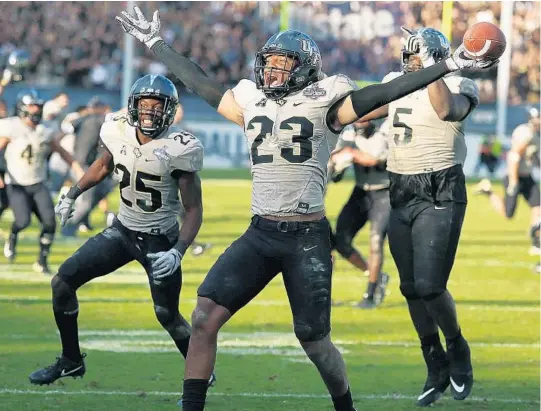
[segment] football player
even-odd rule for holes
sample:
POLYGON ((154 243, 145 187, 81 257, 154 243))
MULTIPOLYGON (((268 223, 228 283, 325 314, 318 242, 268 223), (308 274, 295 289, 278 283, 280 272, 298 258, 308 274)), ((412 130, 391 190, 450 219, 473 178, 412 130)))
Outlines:
POLYGON ((350 197, 342 209, 338 217, 334 237, 335 247, 340 254, 352 264, 363 272, 369 270, 369 279, 367 289, 362 301, 357 304, 358 307, 367 309, 374 308, 383 302, 389 278, 388 274, 381 272, 383 261, 383 247, 386 236, 390 212, 389 187, 389 181, 386 168, 388 124, 386 120, 377 131, 374 122, 358 120, 351 126, 346 127, 340 136, 336 149, 331 156, 330 167, 333 180, 339 180, 350 163, 354 165, 356 183, 350 197), (367 221, 371 221, 370 236, 370 252, 367 264, 359 251, 353 246, 353 240, 357 233, 363 228, 367 221))
POLYGON ((521 194, 531 207, 531 214, 530 235, 532 243, 532 253, 539 255, 539 234, 540 206, 540 192, 539 187, 532 177, 532 171, 534 167, 539 167, 540 137, 540 113, 538 108, 531 107, 528 111, 529 121, 516 127, 512 134, 511 150, 507 153, 507 175, 504 179, 505 193, 504 200, 497 194, 493 192, 490 180, 484 179, 479 183, 476 189, 476 194, 484 194, 489 197, 492 207, 501 215, 509 219, 513 217, 515 212, 519 193, 521 194))
POLYGON ((10 117, 0 120, 0 150, 5 148, 6 171, 5 178, 6 190, 10 207, 13 211, 15 219, 8 239, 4 247, 4 255, 12 263, 16 257, 16 248, 18 233, 28 227, 31 221, 31 214, 35 213, 42 225, 39 243, 40 249, 38 260, 34 263, 33 268, 36 272, 49 274, 48 257, 55 233, 56 225, 53 203, 46 185, 47 175, 47 160, 52 151, 57 152, 72 168, 77 175, 82 176, 83 170, 67 151, 63 149, 55 137, 53 130, 41 124, 43 107, 43 101, 35 89, 19 92, 17 97, 14 117, 10 117))
POLYGON ((257 53, 254 66, 255 82, 245 79, 232 89, 228 89, 204 73, 200 67, 168 46, 160 36, 159 12, 155 11, 152 21, 147 21, 140 10, 135 6, 136 18, 125 12, 117 19, 125 31, 143 43, 187 86, 218 111, 222 116, 244 128, 249 146, 253 182, 252 197, 252 219, 248 230, 220 256, 199 288, 197 305, 192 315, 193 332, 184 376, 183 403, 184 410, 195 411, 204 409, 208 379, 215 364, 218 331, 233 315, 255 297, 278 273, 282 273, 293 316, 294 331, 307 355, 316 366, 331 396, 335 410, 350 411, 354 409, 343 358, 330 339, 331 273, 330 227, 325 217, 324 196, 327 180, 327 162, 343 127, 384 104, 418 89, 459 68, 491 65, 486 61, 476 62, 458 54, 425 70, 410 74, 388 84, 371 86, 358 91, 348 78, 342 75, 329 76, 321 80, 321 55, 315 42, 303 33, 291 30, 274 34, 257 53))
MULTIPOLYGON (((426 87, 383 106, 363 119, 367 120, 389 116, 390 123, 387 168, 390 180, 390 198, 392 207, 388 232, 390 249, 398 269, 400 278, 400 289, 407 302, 411 318, 421 343, 422 353, 428 369, 428 375, 421 394, 418 398, 418 405, 426 406, 437 400, 451 383, 451 395, 458 400, 463 400, 470 394, 473 383, 473 374, 468 343, 463 336, 457 317, 454 300, 447 289, 447 284, 454 261, 467 204, 465 177, 462 169, 466 155, 466 146, 464 138, 464 121, 480 101, 478 89, 473 80, 457 75, 450 75, 436 81, 426 87), (439 328, 445 337, 447 353, 440 342, 439 328)), ((450 44, 442 33, 431 28, 422 28, 414 33, 403 28, 407 35, 402 53, 403 71, 390 73, 382 81, 387 84, 435 66, 450 57, 450 44)))
POLYGON ((202 225, 201 185, 197 172, 202 168, 203 146, 196 137, 180 129, 170 128, 177 105, 178 95, 173 83, 163 76, 147 75, 135 81, 130 93, 127 113, 110 115, 101 128, 100 135, 103 151, 76 185, 65 195, 61 197, 55 209, 63 225, 70 216, 77 197, 106 178, 114 171, 120 175, 120 207, 118 216, 111 226, 89 240, 62 264, 52 280, 53 310, 62 343, 62 353, 52 365, 36 371, 29 376, 32 384, 49 384, 64 376, 84 376, 85 363, 79 347, 77 318, 79 311, 77 289, 94 278, 106 275, 135 260, 141 264, 147 273, 156 316, 159 322, 170 335, 182 355, 186 357, 191 330, 189 325, 179 312, 178 307, 182 280, 180 264, 183 256, 202 225), (184 223, 180 231, 177 220, 180 207, 179 189, 185 211, 184 223))

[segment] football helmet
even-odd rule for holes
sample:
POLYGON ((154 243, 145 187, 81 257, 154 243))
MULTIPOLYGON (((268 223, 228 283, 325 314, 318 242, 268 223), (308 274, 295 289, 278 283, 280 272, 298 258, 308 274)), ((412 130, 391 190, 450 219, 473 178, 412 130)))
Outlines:
POLYGON ((156 138, 168 128, 172 124, 178 105, 178 93, 173 83, 164 76, 148 74, 142 77, 135 82, 131 89, 128 102, 128 123, 137 128, 145 135, 151 138, 156 138), (151 98, 163 100, 163 110, 139 110, 138 105, 139 101, 146 98, 151 98), (151 120, 151 125, 144 125, 141 116, 150 116, 151 120))
MULTIPOLYGON (((450 44, 447 38, 439 31, 432 28, 422 28, 414 32, 405 29, 403 30, 409 34, 422 37, 428 48, 429 52, 437 63, 450 56, 450 44)), ((403 71, 408 72, 415 71, 419 69, 416 64, 412 64, 409 60, 411 56, 417 54, 403 48, 401 54, 403 71)))
POLYGON ((10 73, 13 82, 22 81, 29 65, 30 58, 30 54, 24 50, 18 49, 10 53, 7 59, 5 71, 10 73))
POLYGON ((43 114, 43 109, 44 101, 39 94, 37 90, 33 89, 28 89, 30 90, 21 91, 17 96, 15 108, 15 115, 24 118, 29 118, 34 124, 38 124, 41 122, 43 114), (31 113, 28 109, 29 105, 36 105, 40 108, 36 113, 31 113))
POLYGON ((288 30, 274 34, 256 54, 254 71, 257 88, 263 91, 267 98, 275 100, 282 98, 291 93, 300 90, 317 81, 322 77, 321 69, 322 63, 321 55, 317 44, 307 35, 299 31, 293 30, 288 30), (291 69, 274 67, 267 67, 267 57, 277 55, 295 59, 291 69), (281 84, 275 85, 265 84, 265 74, 272 76, 273 72, 287 74, 286 80, 281 84))

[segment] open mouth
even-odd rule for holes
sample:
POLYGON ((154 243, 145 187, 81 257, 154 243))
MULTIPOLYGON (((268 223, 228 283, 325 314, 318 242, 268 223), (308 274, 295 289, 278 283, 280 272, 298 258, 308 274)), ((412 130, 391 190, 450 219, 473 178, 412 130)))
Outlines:
POLYGON ((153 122, 152 119, 142 119, 141 124, 142 126, 147 127, 151 127, 153 126, 153 122))

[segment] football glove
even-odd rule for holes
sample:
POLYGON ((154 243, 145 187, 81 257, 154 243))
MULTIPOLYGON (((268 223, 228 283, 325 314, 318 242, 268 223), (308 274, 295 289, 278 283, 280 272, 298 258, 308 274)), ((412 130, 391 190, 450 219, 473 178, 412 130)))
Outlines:
POLYGON ((60 217, 61 222, 61 226, 65 225, 68 219, 72 217, 75 200, 69 198, 64 194, 62 194, 59 200, 54 209, 56 215, 60 217))
MULTIPOLYGON (((446 59, 445 61, 448 68, 453 71, 465 69, 486 69, 491 67, 495 65, 499 62, 499 59, 488 59, 476 60, 471 57, 467 55, 465 47, 462 43, 456 50, 451 57, 446 59)), ((421 45, 421 54, 423 49, 421 45)), ((422 60, 424 58, 421 56, 422 60)))
POLYGON ((424 40, 420 36, 416 36, 414 32, 402 26, 401 29, 404 33, 407 36, 400 39, 401 42, 406 52, 414 54, 418 53, 420 48, 420 40, 424 40))
POLYGON ((163 251, 161 252, 148 254, 147 257, 151 263, 151 274, 153 281, 157 284, 168 277, 176 273, 183 256, 179 250, 173 248, 168 251, 163 251))
POLYGON ((137 18, 132 17, 126 11, 121 11, 122 17, 118 16, 114 17, 120 24, 123 30, 127 33, 133 36, 148 47, 149 49, 158 41, 163 40, 159 34, 161 24, 159 17, 159 11, 155 11, 151 22, 147 21, 140 9, 136 6, 133 7, 137 18))

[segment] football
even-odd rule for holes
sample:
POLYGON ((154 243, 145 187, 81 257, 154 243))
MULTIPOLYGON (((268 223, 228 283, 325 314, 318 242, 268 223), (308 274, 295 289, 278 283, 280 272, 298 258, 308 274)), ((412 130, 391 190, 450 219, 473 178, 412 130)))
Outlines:
POLYGON ((494 24, 486 22, 479 22, 470 27, 464 34, 463 41, 466 51, 470 56, 476 59, 497 59, 504 53, 506 46, 506 39, 504 33, 494 24))

